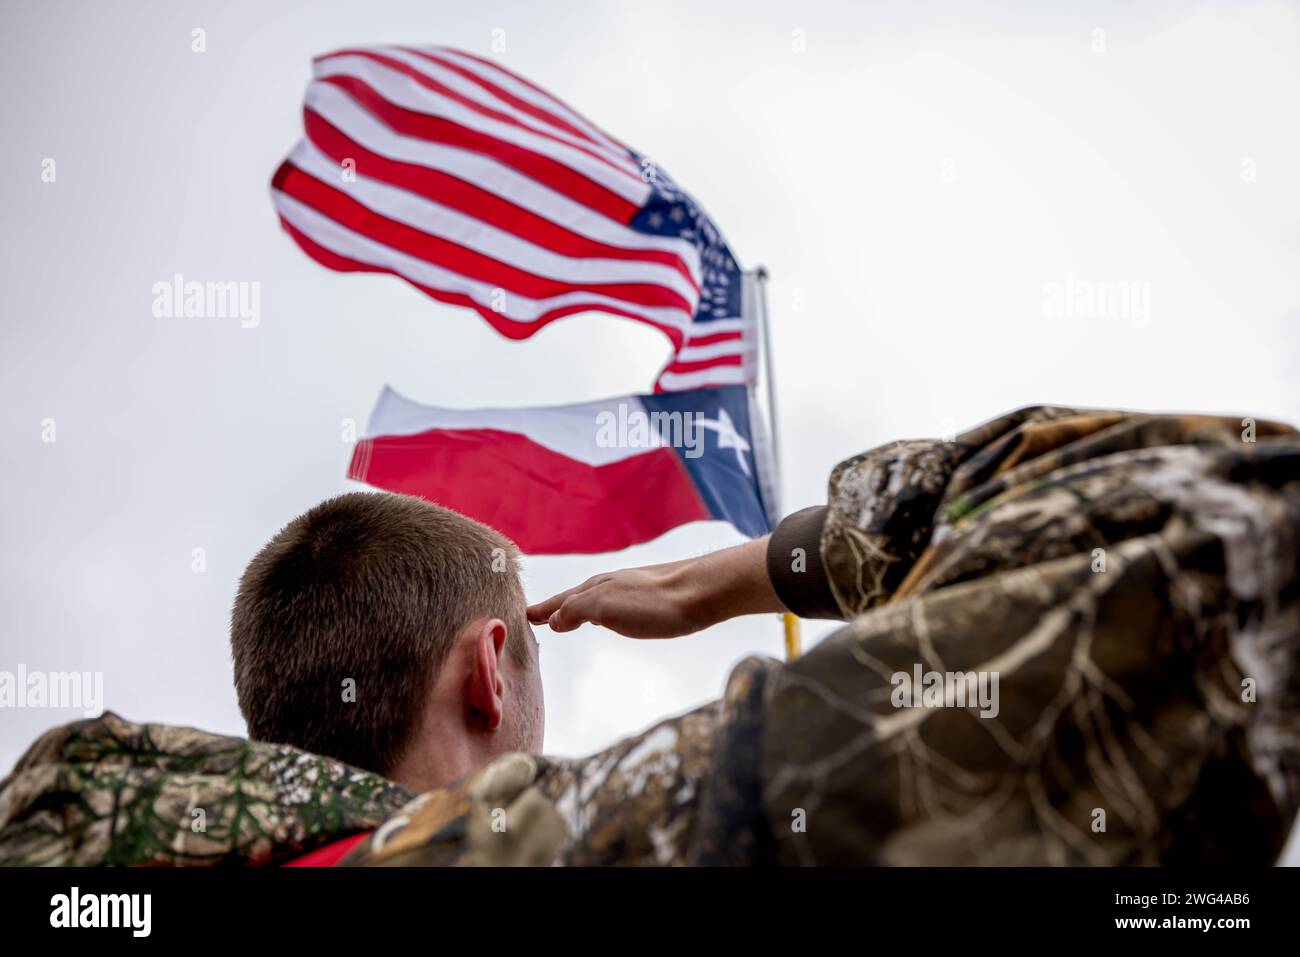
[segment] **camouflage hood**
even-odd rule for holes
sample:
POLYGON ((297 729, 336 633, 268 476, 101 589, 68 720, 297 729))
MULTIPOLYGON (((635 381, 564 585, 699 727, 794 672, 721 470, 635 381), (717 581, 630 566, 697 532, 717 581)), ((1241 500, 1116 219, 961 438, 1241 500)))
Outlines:
POLYGON ((340 837, 377 826, 412 797, 405 789, 379 776, 287 746, 265 744, 175 726, 130 723, 112 713, 47 731, 27 752, 0 786, 0 865, 249 865, 279 863, 340 837))

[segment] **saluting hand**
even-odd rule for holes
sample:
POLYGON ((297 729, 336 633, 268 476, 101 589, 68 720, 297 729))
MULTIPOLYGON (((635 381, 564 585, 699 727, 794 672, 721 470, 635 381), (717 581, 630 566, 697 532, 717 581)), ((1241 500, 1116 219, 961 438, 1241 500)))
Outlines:
POLYGON ((629 637, 641 639, 665 639, 689 634, 739 615, 784 611, 767 575, 765 561, 767 536, 733 548, 678 562, 622 570, 596 575, 581 584, 528 607, 527 612, 531 624, 548 624, 554 632, 569 632, 586 623, 602 626, 629 637))

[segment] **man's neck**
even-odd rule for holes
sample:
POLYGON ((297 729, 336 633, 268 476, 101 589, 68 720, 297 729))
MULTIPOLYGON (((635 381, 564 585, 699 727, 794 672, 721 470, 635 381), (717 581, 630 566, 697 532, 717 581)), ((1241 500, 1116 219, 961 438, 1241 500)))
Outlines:
POLYGON ((390 778, 417 794, 443 787, 473 771, 482 763, 470 741, 447 734, 445 730, 440 733, 434 732, 433 727, 447 728, 445 723, 428 721, 414 737, 390 778))

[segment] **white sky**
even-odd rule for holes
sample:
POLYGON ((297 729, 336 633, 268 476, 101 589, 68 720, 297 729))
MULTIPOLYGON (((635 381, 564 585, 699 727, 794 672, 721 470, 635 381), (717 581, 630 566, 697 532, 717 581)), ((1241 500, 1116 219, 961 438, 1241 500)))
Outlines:
MULTIPOLYGON (((103 671, 107 707, 127 716, 243 733, 232 686, 226 626, 235 583, 249 557, 282 523, 320 499, 350 488, 341 419, 364 422, 384 382, 425 404, 464 406, 556 404, 648 389, 669 348, 661 335, 630 322, 596 315, 564 319, 525 343, 508 343, 472 313, 434 303, 392 277, 340 275, 314 264, 279 230, 268 195, 269 176, 300 135, 300 106, 312 54, 368 42, 441 43, 488 55, 494 29, 504 30, 505 62, 657 161, 711 211, 745 266, 769 266, 788 510, 823 500, 826 474, 840 458, 893 438, 940 435, 1029 402, 1240 412, 1300 421, 1300 125, 1300 12, 1282 3, 1092 3, 1083 14, 1043 4, 764 3, 160 2, 8 4, 0 15, 3 311, 0 315, 0 603, 0 668, 103 671), (154 318, 151 287, 178 272, 192 280, 260 282, 262 323, 154 318), (1136 283, 1150 294, 1150 320, 1049 315, 1044 289, 1072 282, 1136 283), (192 28, 207 30, 207 53, 191 53, 192 28), (206 549, 207 572, 191 571, 192 549, 206 549), (56 419, 57 442, 40 441, 44 418, 56 419), (43 159, 55 159, 57 182, 41 182, 43 159)), ((677 642, 638 644, 592 630, 542 638, 549 753, 580 754, 718 694, 730 665, 749 652, 780 654, 778 622, 753 618, 677 642)), ((727 525, 692 525, 622 555, 528 559, 528 594, 538 598, 610 567, 678 558, 740 541, 727 525)), ((36 734, 74 713, 7 710, 0 720, 0 764, 7 768, 36 734)), ((806 625, 809 642, 830 627, 806 625)))

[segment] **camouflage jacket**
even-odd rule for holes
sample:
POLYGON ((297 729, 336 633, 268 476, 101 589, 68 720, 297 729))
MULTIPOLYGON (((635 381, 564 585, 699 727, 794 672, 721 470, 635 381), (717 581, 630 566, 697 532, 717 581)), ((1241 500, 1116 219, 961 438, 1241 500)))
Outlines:
POLYGON ((0 788, 0 861, 11 863, 141 863, 272 862, 346 834, 373 828, 344 864, 1118 864, 1200 862, 1272 863, 1286 840, 1300 793, 1300 683, 1296 667, 1300 625, 1300 437, 1289 427, 1263 421, 1035 407, 1009 414, 949 440, 898 441, 848 460, 833 470, 826 509, 774 534, 768 562, 806 570, 807 588, 774 581, 788 604, 835 608, 848 624, 790 665, 749 658, 734 670, 722 699, 581 760, 506 755, 449 787, 413 797, 385 780, 292 749, 104 718, 54 730, 37 742, 0 788))

